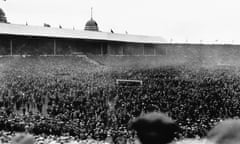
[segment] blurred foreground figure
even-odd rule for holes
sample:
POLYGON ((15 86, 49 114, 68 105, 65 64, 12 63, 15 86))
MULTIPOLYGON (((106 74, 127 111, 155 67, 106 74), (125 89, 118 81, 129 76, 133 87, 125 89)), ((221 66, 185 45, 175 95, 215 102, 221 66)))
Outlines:
POLYGON ((240 144, 240 120, 236 120, 228 119, 230 120, 226 120, 222 122, 221 122, 213 128, 213 129, 209 131, 206 138, 198 140, 196 139, 186 139, 176 142, 176 144, 240 144))
POLYGON ((14 138, 13 136, 12 143, 13 144, 34 144, 35 143, 35 139, 32 135, 26 134, 22 133, 24 134, 20 133, 22 134, 17 134, 14 138))
POLYGON ((216 144, 240 144, 240 120, 226 120, 222 122, 221 122, 211 130, 210 131, 207 136, 207 139, 210 141, 215 143, 216 144))
POLYGON ((171 118, 162 113, 158 113, 154 112, 155 113, 151 113, 141 116, 133 121, 131 125, 131 128, 137 131, 137 135, 141 143, 142 144, 166 144, 172 142, 176 135, 176 133, 179 129, 179 128, 171 118))

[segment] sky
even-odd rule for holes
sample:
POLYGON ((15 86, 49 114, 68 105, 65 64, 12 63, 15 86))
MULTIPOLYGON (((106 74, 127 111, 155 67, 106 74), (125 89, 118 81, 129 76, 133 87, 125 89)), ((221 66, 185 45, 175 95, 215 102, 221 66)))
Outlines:
POLYGON ((0 0, 0 8, 2 8, 6 14, 8 21, 15 24, 25 24, 26 22, 30 25, 37 25, 42 26, 44 22, 49 24, 53 27, 57 27, 60 25, 64 28, 72 29, 73 27, 76 29, 83 30, 86 22, 90 19, 91 13, 91 7, 93 7, 93 17, 97 22, 101 31, 108 32, 112 29, 116 33, 123 33, 134 34, 156 36, 162 36, 167 42, 196 43, 240 43, 240 15, 239 0, 5 0, 7 1, 0 0))

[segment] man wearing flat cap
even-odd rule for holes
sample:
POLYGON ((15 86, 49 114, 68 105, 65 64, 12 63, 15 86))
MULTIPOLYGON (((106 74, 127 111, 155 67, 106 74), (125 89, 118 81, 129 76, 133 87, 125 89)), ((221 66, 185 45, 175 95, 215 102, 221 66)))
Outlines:
POLYGON ((138 138, 142 144, 166 144, 172 142, 177 135, 176 132, 178 132, 179 128, 171 118, 162 113, 153 112, 153 113, 146 114, 135 119, 130 125, 132 129, 136 130, 138 138))

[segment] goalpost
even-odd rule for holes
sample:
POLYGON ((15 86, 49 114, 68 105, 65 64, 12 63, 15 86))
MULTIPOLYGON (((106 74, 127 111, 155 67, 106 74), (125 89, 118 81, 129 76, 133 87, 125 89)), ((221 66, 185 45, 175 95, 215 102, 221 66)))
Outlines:
POLYGON ((121 79, 117 79, 116 81, 116 85, 120 87, 141 87, 143 85, 143 81, 141 80, 133 80, 121 79))
MULTIPOLYGON (((109 107, 108 112, 109 115, 113 115, 115 116, 114 112, 113 112, 115 108, 116 102, 118 101, 119 97, 119 89, 120 89, 124 88, 123 89, 127 88, 125 89, 138 88, 139 86, 140 90, 142 90, 143 82, 142 80, 137 80, 121 79, 116 79, 115 81, 116 95, 114 94, 113 98, 112 96, 110 101, 109 97, 110 98, 108 94, 107 97, 106 101, 109 107)), ((109 120, 107 123, 109 123, 106 125, 110 125, 112 124, 109 120)))

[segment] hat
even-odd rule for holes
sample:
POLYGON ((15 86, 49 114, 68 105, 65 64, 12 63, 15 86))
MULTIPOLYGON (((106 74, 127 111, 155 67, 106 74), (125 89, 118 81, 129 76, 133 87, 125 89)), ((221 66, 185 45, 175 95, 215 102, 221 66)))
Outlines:
POLYGON ((166 115, 162 113, 152 112, 154 113, 149 113, 139 117, 134 120, 130 125, 132 129, 136 130, 138 136, 140 140, 143 144, 150 143, 154 143, 163 144, 168 143, 172 141, 176 135, 176 133, 179 129, 179 128, 176 124, 171 118, 166 115))
POLYGON ((217 144, 239 144, 240 142, 240 120, 236 120, 231 119, 227 120, 226 120, 222 122, 221 122, 211 130, 209 132, 207 135, 207 139, 216 143, 217 144))

